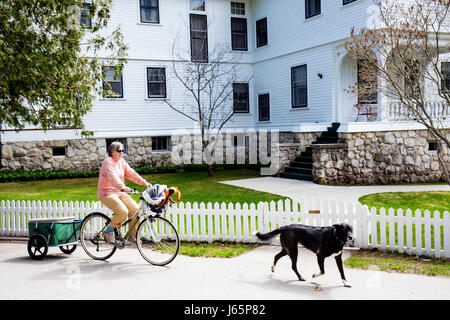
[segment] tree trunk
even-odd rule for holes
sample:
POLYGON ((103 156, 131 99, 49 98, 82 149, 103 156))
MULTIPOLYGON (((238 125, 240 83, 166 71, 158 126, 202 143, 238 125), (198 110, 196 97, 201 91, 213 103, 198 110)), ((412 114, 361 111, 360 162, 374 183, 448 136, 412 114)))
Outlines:
POLYGON ((213 177, 213 168, 211 164, 208 164, 207 167, 208 175, 209 177, 213 177))

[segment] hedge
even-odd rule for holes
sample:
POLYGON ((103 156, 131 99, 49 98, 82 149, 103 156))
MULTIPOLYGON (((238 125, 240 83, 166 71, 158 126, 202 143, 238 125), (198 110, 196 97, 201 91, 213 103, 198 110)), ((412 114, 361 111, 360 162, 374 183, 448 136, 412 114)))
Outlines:
MULTIPOLYGON (((55 170, 34 170, 26 171, 24 170, 14 171, 0 170, 0 183, 7 182, 42 180, 64 179, 77 178, 98 177, 99 173, 99 170, 85 171, 55 170)), ((190 172, 207 171, 207 164, 188 164, 186 165, 164 166, 153 167, 147 166, 134 167, 135 171, 140 174, 174 173, 175 172, 190 172)), ((260 164, 248 164, 244 165, 232 164, 212 164, 214 169, 222 168, 227 170, 232 169, 258 169, 263 166, 260 164)))

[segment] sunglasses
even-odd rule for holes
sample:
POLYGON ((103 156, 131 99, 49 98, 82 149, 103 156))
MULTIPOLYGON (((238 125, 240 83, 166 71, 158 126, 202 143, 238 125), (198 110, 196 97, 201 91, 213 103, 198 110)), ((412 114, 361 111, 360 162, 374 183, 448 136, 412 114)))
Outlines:
POLYGON ((125 151, 122 149, 118 150, 116 150, 116 152, 123 153, 125 151))

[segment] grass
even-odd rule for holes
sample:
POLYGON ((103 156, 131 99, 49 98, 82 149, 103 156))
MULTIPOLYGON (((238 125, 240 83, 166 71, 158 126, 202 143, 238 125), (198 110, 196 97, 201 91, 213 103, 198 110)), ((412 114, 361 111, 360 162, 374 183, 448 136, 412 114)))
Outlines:
POLYGON ((369 194, 358 199, 361 204, 367 204, 369 208, 374 207, 378 208, 385 207, 386 209, 390 208, 397 209, 402 208, 405 212, 409 207, 413 212, 417 209, 423 211, 428 210, 433 213, 436 210, 442 213, 447 210, 450 210, 450 191, 428 191, 424 192, 392 192, 369 194))
MULTIPOLYGON (((373 250, 360 250, 353 254, 350 258, 346 260, 345 265, 354 268, 367 269, 371 266, 376 266, 382 271, 433 275, 450 276, 450 259, 444 259, 424 258, 406 255, 398 253, 392 253, 373 250)), ((405 215, 407 208, 412 210, 412 216, 415 217, 415 210, 420 209, 424 217, 424 210, 429 210, 432 217, 435 210, 439 211, 442 217, 443 212, 450 209, 450 191, 428 191, 426 192, 398 192, 378 193, 364 196, 358 199, 360 203, 379 209, 383 207, 387 209, 392 208, 396 211, 401 207, 405 215)), ((416 246, 416 233, 415 224, 412 224, 412 232, 413 246, 416 246)), ((434 228, 431 226, 431 245, 434 249, 434 228)), ((398 234, 397 223, 395 223, 395 240, 397 246, 398 244, 398 234)), ((380 223, 377 224, 378 239, 380 239, 380 223)), ((443 245, 443 227, 441 227, 441 248, 443 245)), ((422 246, 424 246, 424 235, 425 231, 422 227, 422 246)), ((404 228, 404 240, 406 243, 406 228, 404 228)), ((386 236, 387 244, 389 244, 389 240, 386 236)), ((388 231, 389 225, 385 225, 388 231)))
MULTIPOLYGON (((174 173, 144 175, 145 180, 153 184, 164 184, 168 186, 177 186, 181 192, 183 202, 202 202, 249 203, 257 203, 261 201, 275 201, 287 198, 277 195, 219 183, 219 181, 253 178, 260 177, 259 170, 241 169, 236 170, 216 170, 213 177, 208 177, 207 172, 196 172, 174 173)), ((0 183, 0 200, 22 200, 91 201, 97 201, 97 188, 98 178, 79 178, 77 179, 49 180, 38 181, 16 182, 0 183)), ((144 188, 128 181, 127 186, 139 189, 141 192, 144 188)))
POLYGON ((179 254, 195 257, 208 257, 231 258, 237 256, 252 250, 260 245, 257 244, 247 244, 227 242, 215 242, 211 243, 197 242, 181 242, 179 254))
MULTIPOLYGON (((412 217, 416 216, 415 210, 420 209, 422 217, 425 217, 424 210, 430 210, 430 217, 433 218, 436 210, 440 212, 440 217, 443 218, 443 212, 450 209, 450 191, 427 191, 425 192, 398 192, 378 193, 365 196, 359 198, 360 203, 367 204, 370 208, 374 207, 378 209, 376 214, 380 214, 379 208, 385 207, 387 213, 389 208, 393 208, 396 216, 399 208, 403 209, 403 215, 406 215, 406 209, 412 209, 412 217)), ((412 226, 412 232, 413 246, 416 246, 416 232, 415 223, 412 226)), ((431 246, 434 250, 434 227, 431 225, 431 246)), ((395 223, 395 244, 399 246, 398 239, 398 232, 397 223, 395 223)), ((444 231, 441 225, 440 236, 441 234, 441 247, 443 247, 444 241, 444 231)), ((406 245, 406 226, 404 226, 403 237, 404 241, 404 245, 406 245)), ((424 246, 424 237, 425 229, 422 225, 422 246, 424 246)), ((380 221, 377 224, 378 239, 380 239, 380 221)), ((386 231, 388 232, 390 224, 386 223, 386 231)), ((389 239, 386 237, 387 244, 389 244, 389 239)))
POLYGON ((450 277, 450 259, 422 258, 423 257, 410 256, 398 253, 385 252, 374 250, 359 250, 352 254, 353 255, 344 261, 346 267, 368 270, 374 270, 375 267, 382 271, 424 275, 433 276, 441 276, 450 277))

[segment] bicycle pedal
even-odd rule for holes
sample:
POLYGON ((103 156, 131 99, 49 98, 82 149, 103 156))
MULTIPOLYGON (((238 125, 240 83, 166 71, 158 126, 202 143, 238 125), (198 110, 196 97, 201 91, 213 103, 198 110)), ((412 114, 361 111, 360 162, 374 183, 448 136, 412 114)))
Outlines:
POLYGON ((126 244, 125 240, 121 239, 115 239, 115 243, 114 241, 115 246, 119 249, 123 249, 125 248, 125 244, 126 244))

